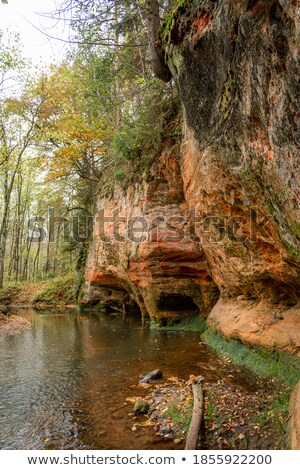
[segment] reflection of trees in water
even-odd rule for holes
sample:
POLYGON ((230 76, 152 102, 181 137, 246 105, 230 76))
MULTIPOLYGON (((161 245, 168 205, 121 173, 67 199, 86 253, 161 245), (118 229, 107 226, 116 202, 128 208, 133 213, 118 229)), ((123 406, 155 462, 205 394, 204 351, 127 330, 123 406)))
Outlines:
POLYGON ((126 396, 147 394, 146 390, 137 387, 140 374, 159 368, 163 371, 164 379, 174 376, 186 379, 190 374, 203 375, 208 382, 229 376, 229 368, 203 345, 199 345, 199 334, 186 332, 166 332, 143 329, 139 320, 128 317, 125 322, 119 316, 101 315, 80 315, 73 312, 64 314, 26 311, 23 315, 34 322, 33 328, 19 335, 5 340, 0 338, 0 350, 3 372, 0 377, 1 390, 0 417, 0 447, 5 448, 59 448, 114 449, 170 448, 171 444, 158 441, 158 437, 149 430, 140 429, 138 433, 131 432, 132 420, 128 415, 131 411, 131 405, 124 405, 126 396))

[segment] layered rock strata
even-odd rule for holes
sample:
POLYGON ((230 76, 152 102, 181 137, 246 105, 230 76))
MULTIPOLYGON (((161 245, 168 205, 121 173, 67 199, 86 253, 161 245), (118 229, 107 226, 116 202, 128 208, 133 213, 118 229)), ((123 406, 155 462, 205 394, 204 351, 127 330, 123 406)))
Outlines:
POLYGON ((126 306, 130 299, 139 307, 142 314, 165 321, 199 314, 208 318, 209 324, 227 335, 238 337, 250 344, 259 344, 298 353, 300 349, 298 330, 300 312, 298 305, 300 290, 300 205, 300 53, 300 4, 298 0, 235 1, 231 0, 182 2, 182 7, 176 10, 171 30, 164 36, 169 66, 179 91, 185 114, 185 133, 180 145, 167 142, 153 165, 150 178, 142 184, 131 185, 124 193, 117 185, 109 197, 99 197, 95 223, 94 242, 90 251, 87 269, 88 294, 85 301, 101 301, 126 306), (104 227, 101 218, 103 214, 112 219, 104 227))

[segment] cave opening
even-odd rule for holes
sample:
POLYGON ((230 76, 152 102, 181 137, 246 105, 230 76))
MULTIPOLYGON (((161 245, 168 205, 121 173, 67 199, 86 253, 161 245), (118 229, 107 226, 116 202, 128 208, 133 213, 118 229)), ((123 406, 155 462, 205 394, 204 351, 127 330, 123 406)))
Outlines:
POLYGON ((199 312, 199 308, 197 306, 194 302, 192 297, 187 295, 175 293, 161 293, 157 305, 157 310, 162 312, 165 311, 173 311, 180 312, 178 311, 190 312, 192 316, 192 314, 196 314, 199 312))

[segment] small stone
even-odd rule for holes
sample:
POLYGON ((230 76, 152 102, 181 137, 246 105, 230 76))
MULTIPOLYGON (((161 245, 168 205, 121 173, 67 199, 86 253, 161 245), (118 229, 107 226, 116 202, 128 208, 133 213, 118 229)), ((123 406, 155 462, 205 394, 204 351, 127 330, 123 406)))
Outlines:
POLYGON ((274 320, 280 320, 284 319, 284 317, 281 312, 277 311, 275 312, 273 312, 273 316, 274 320))
POLYGON ((150 408, 149 404, 144 400, 137 400, 134 405, 133 410, 134 415, 142 415, 147 414, 150 408))
POLYGON ((166 426, 162 426, 160 429, 160 433, 161 435, 165 435, 166 436, 172 432, 170 428, 166 426))

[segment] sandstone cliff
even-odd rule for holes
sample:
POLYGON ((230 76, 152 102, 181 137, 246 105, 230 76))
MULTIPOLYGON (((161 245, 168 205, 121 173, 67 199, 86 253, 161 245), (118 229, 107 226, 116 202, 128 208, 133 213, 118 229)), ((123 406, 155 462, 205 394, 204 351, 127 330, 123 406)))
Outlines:
POLYGON ((116 185, 110 196, 98 198, 94 237, 87 264, 87 302, 105 301, 120 306, 131 301, 138 305, 143 315, 158 319, 173 319, 199 314, 208 318, 208 323, 229 336, 239 337, 247 342, 300 353, 300 309, 298 305, 300 290, 300 205, 300 81, 300 2, 296 0, 235 1, 231 0, 179 1, 180 7, 173 10, 173 20, 164 26, 162 35, 170 69, 178 88, 185 115, 184 137, 180 144, 167 142, 153 164, 148 180, 122 190, 116 185), (103 215, 111 220, 103 221, 103 215))

